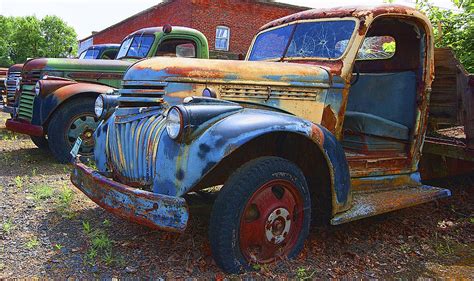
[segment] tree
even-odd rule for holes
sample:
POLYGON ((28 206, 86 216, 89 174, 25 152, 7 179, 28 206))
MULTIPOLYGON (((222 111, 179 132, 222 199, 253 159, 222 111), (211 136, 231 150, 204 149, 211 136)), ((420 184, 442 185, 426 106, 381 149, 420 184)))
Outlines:
POLYGON ((468 72, 473 73, 474 69, 474 0, 452 0, 453 2, 459 10, 457 11, 442 9, 435 6, 428 0, 417 0, 417 8, 424 12, 428 17, 433 25, 436 40, 434 45, 437 47, 448 47, 452 48, 458 58, 468 72))
POLYGON ((67 57, 69 48, 72 47, 74 55, 77 49, 76 39, 77 35, 73 28, 69 26, 57 16, 47 16, 40 20, 36 16, 16 17, 8 17, 0 16, 0 29, 2 33, 0 37, 0 66, 8 66, 14 63, 20 63, 25 62, 27 58, 42 57, 67 57))

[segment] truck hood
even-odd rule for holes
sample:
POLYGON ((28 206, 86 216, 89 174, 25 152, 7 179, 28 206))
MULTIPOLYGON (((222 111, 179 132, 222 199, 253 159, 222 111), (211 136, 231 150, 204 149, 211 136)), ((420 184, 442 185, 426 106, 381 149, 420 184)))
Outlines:
POLYGON ((323 67, 305 64, 274 62, 266 62, 244 61, 190 59, 182 58, 174 58, 157 57, 140 61, 131 66, 124 76, 125 83, 133 81, 157 81, 180 82, 203 83, 231 83, 248 84, 271 85, 293 86, 306 87, 329 87, 331 82, 331 76, 328 70, 323 67))
POLYGON ((37 59, 33 59, 28 61, 24 64, 23 71, 48 71, 55 72, 53 71, 76 72, 98 72, 102 73, 107 72, 120 72, 124 73, 128 67, 132 64, 132 62, 119 60, 100 60, 78 59, 52 58, 39 58, 37 59))

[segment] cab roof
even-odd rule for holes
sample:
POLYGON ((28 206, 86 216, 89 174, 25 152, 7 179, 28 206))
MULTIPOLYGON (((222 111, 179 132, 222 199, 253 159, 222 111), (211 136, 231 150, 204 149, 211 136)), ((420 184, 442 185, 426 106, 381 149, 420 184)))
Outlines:
POLYGON ((327 8, 312 9, 293 14, 273 21, 266 24, 260 28, 260 31, 270 28, 300 20, 306 20, 328 18, 338 18, 349 17, 364 18, 370 16, 375 17, 384 14, 395 14, 415 16, 426 20, 423 14, 414 8, 402 5, 384 4, 385 5, 362 6, 363 5, 355 6, 346 6, 327 8))
MULTIPOLYGON (((132 36, 138 34, 150 35, 154 35, 156 33, 163 32, 163 27, 161 26, 157 27, 153 27, 143 28, 136 31, 127 36, 127 37, 132 36)), ((182 32, 187 32, 200 33, 198 30, 186 27, 178 26, 172 26, 172 30, 171 33, 179 31, 182 32)))

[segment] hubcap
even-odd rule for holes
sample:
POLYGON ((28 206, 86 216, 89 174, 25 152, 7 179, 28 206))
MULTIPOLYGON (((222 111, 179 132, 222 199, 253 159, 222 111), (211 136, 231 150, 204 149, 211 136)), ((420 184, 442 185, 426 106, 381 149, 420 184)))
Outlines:
POLYGON ((77 138, 80 136, 83 142, 79 151, 82 155, 87 155, 92 153, 94 145, 94 141, 93 134, 98 124, 95 117, 91 115, 82 115, 72 120, 67 134, 67 138, 71 146, 72 147, 77 138))
POLYGON ((280 257, 287 256, 296 244, 303 225, 303 200, 301 194, 293 183, 282 179, 270 181, 261 186, 251 197, 246 204, 240 223, 239 243, 243 255, 249 262, 264 263, 271 262, 280 257))

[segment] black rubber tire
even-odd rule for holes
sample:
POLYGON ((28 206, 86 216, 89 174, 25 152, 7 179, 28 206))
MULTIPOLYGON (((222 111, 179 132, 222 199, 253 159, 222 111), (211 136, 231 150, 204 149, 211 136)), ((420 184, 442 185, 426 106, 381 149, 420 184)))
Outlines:
MULTIPOLYGON (((77 118, 77 116, 85 113, 95 115, 94 111, 95 101, 93 98, 85 98, 83 99, 76 99, 68 102, 60 107, 53 115, 50 120, 48 127, 48 138, 49 147, 54 157, 61 163, 69 163, 72 157, 70 153, 72 146, 67 139, 68 126, 73 119, 77 118)), ((86 158, 90 156, 91 155, 87 155, 86 158)))
POLYGON ((222 188, 213 206, 211 214, 209 230, 209 237, 212 254, 217 265, 223 270, 228 273, 240 273, 244 271, 253 270, 252 264, 245 258, 240 249, 239 233, 240 225, 240 220, 246 204, 254 192, 265 183, 271 180, 278 179, 283 179, 291 181, 297 188, 301 194, 304 202, 304 209, 303 222, 300 234, 295 245, 288 255, 288 259, 294 257, 302 250, 309 231, 311 220, 311 200, 305 177, 299 168, 293 163, 285 159, 277 157, 261 157, 246 163, 231 175, 222 188))
POLYGON ((43 149, 45 150, 49 148, 48 141, 46 137, 30 136, 30 137, 32 141, 39 149, 43 149))

